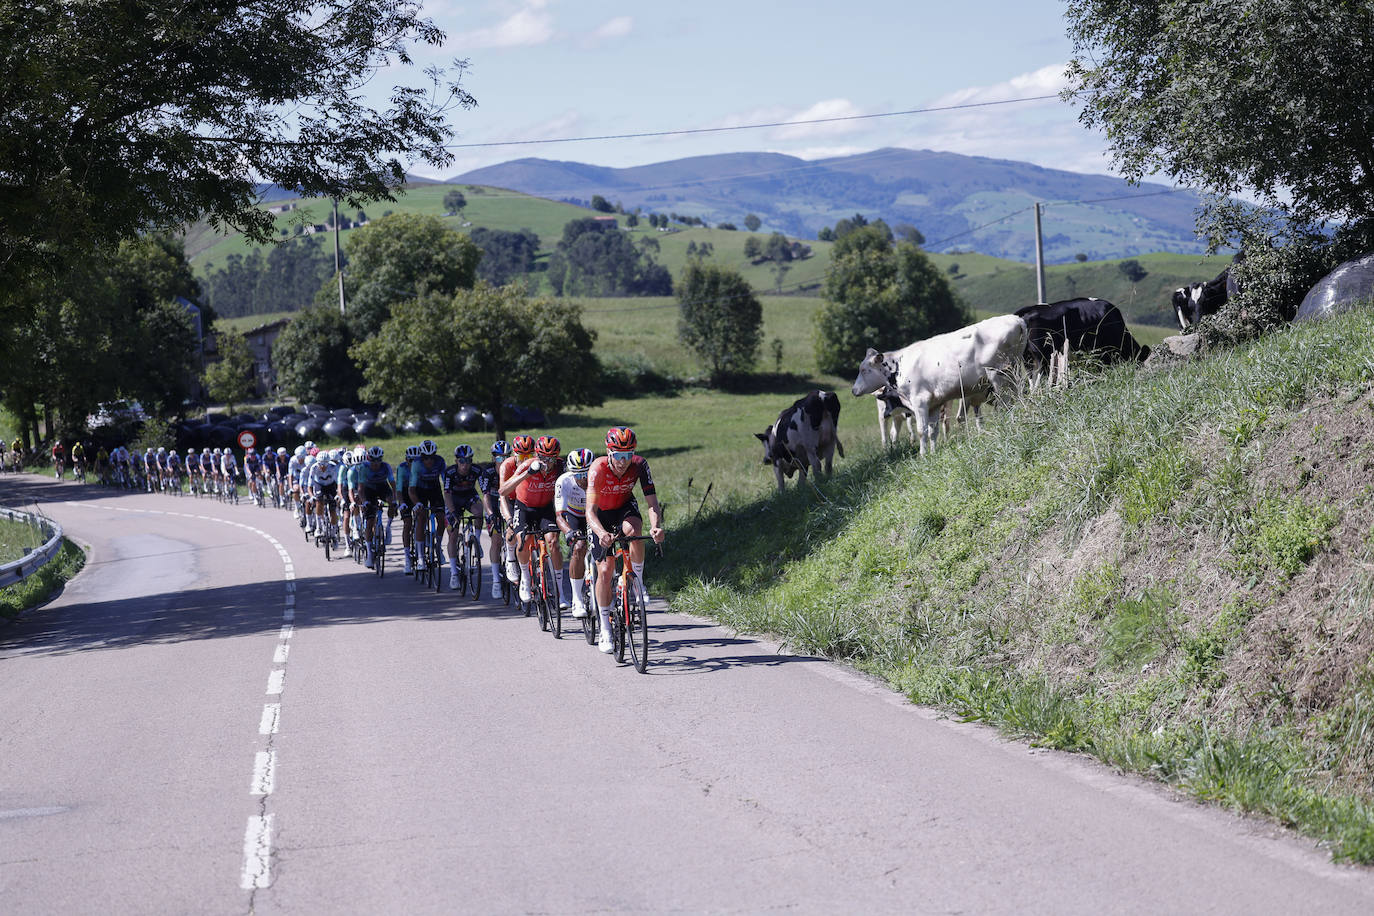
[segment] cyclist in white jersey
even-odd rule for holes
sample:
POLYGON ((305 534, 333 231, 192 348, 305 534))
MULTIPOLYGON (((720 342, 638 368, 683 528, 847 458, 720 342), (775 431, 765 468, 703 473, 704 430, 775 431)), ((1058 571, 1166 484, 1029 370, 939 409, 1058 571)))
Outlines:
POLYGON ((554 496, 556 522, 572 546, 568 566, 572 595, 572 615, 576 618, 586 617, 587 612, 580 583, 586 572, 585 562, 587 545, 586 539, 573 540, 571 536, 575 533, 586 535, 586 520, 585 513, 587 474, 595 455, 588 449, 580 448, 572 451, 567 458, 567 470, 556 480, 554 496))

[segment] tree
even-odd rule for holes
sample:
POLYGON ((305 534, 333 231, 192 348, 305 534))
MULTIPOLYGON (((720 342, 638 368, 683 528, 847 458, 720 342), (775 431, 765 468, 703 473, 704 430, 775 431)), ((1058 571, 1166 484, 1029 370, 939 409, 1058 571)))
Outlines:
POLYGON ((1136 283, 1148 276, 1148 272, 1136 259, 1130 259, 1119 262, 1118 269, 1132 284, 1136 283))
MULTIPOLYGON (((1244 0, 1157 3, 1140 0, 1071 0, 1067 7, 1068 32, 1075 45, 1066 92, 1082 102, 1081 122, 1104 131, 1116 170, 1133 182, 1158 173, 1211 196, 1199 215, 1199 228, 1214 246, 1241 244, 1250 256, 1236 271, 1246 288, 1232 305, 1238 311, 1274 310, 1274 300, 1294 298, 1338 260, 1374 246, 1374 164, 1367 74, 1374 70, 1374 43, 1362 39, 1374 33, 1374 8, 1369 3, 1328 0, 1276 0, 1258 5, 1244 0), (1236 205, 1233 196, 1248 189, 1260 200, 1260 208, 1236 205), (1327 220, 1335 232, 1320 231, 1327 220)), ((1270 323, 1284 318, 1280 308, 1265 319, 1270 323)))
POLYGON ((235 331, 224 329, 216 334, 220 359, 206 368, 204 375, 204 384, 208 395, 213 402, 226 404, 231 414, 235 404, 244 402, 253 394, 255 387, 255 360, 246 339, 235 331))
POLYGON ((762 307, 749 284, 737 271, 715 265, 690 263, 679 281, 679 340, 696 354, 714 382, 728 375, 750 371, 756 363, 762 338, 762 307))
POLYGON ((444 196, 443 201, 443 205, 447 214, 453 216, 458 214, 466 207, 466 197, 460 190, 454 189, 447 192, 444 196))
POLYGON ((894 227, 894 232, 897 238, 919 247, 924 245, 926 240, 923 234, 913 225, 906 223, 899 223, 894 227))
POLYGON ((1080 253, 1082 252, 1075 254, 1075 260, 1080 263, 1085 263, 1088 259, 1087 253, 1080 253))
POLYGON ((272 360, 277 370, 278 383, 282 391, 304 403, 352 404, 357 402, 358 389, 362 386, 363 376, 348 351, 355 340, 347 320, 339 314, 336 300, 312 305, 300 311, 282 331, 273 345, 272 360))
POLYGON ((820 241, 834 241, 834 230, 829 227, 823 227, 818 231, 817 238, 820 241))
POLYGON ((751 235, 745 238, 743 250, 744 256, 752 261, 757 261, 763 258, 763 244, 759 238, 751 235))
POLYGON ((398 153, 439 167, 450 164, 448 112, 476 103, 458 84, 466 64, 426 72, 425 87, 397 86, 376 110, 361 101, 361 88, 390 66, 411 64, 410 48, 441 43, 445 35, 412 4, 364 0, 342 7, 332 0, 297 0, 279 5, 232 1, 188 5, 178 0, 132 0, 118 4, 3 0, 0 41, 5 76, 0 120, 0 263, 12 278, 20 271, 70 268, 102 244, 110 246, 152 228, 174 229, 204 217, 214 228, 233 227, 262 243, 276 235, 275 217, 257 205, 261 183, 277 183, 303 195, 337 197, 357 207, 368 200, 391 199, 406 178, 398 153))
POLYGON ((626 225, 630 228, 636 228, 639 224, 639 218, 637 214, 633 212, 626 215, 626 225))
MULTIPOLYGON (((448 294, 474 286, 481 253, 469 236, 447 226, 437 217, 414 214, 392 214, 351 233, 347 241, 348 268, 346 279, 348 317, 355 339, 364 339, 375 333, 386 320, 394 304, 430 291, 448 294)), ((330 278, 319 292, 320 302, 331 298, 337 303, 336 279, 330 278)))
POLYGON ((748 232, 755 232, 760 228, 762 223, 760 218, 753 213, 749 213, 745 217, 743 222, 748 232))
POLYGON ((920 249, 908 243, 894 244, 883 226, 871 225, 852 230, 835 244, 825 283, 825 303, 817 314, 814 340, 818 367, 823 373, 842 374, 853 372, 869 347, 887 351, 966 325, 973 319, 971 313, 954 292, 947 278, 920 249))
POLYGON ((369 379, 361 394, 365 399, 381 403, 402 414, 421 415, 437 407, 455 408, 465 403, 477 403, 497 417, 496 438, 506 438, 502 407, 513 402, 549 410, 599 404, 600 367, 593 353, 594 333, 582 326, 580 306, 548 300, 532 300, 515 285, 498 289, 482 284, 473 289, 447 294, 432 292, 399 304, 375 337, 355 344, 351 351, 369 379))
POLYGON ((548 275, 555 294, 575 296, 611 296, 670 295, 672 291, 671 275, 645 250, 637 249, 627 233, 594 218, 574 219, 565 225, 562 237, 550 258, 548 275))
POLYGON ((612 213, 616 212, 615 207, 606 198, 598 194, 592 196, 591 203, 591 209, 604 213, 612 213))
POLYGON ((785 277, 791 268, 791 264, 784 262, 777 262, 772 269, 775 291, 781 293, 783 288, 785 277))
POLYGON ((737 226, 731 222, 722 222, 717 225, 717 228, 726 231, 737 231, 737 226))
POLYGON ((504 285, 533 272, 540 243, 539 237, 529 228, 518 231, 494 230, 478 227, 471 232, 470 237, 483 254, 477 270, 478 278, 494 286, 504 285))

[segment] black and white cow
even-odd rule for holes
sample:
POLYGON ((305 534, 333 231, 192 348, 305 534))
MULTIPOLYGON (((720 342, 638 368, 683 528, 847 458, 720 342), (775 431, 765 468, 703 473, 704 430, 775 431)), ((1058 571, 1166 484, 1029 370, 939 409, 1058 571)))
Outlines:
POLYGON ((1240 290, 1239 284, 1231 275, 1231 266, 1244 261, 1245 255, 1243 250, 1233 258, 1232 264, 1210 281, 1195 283, 1175 290, 1172 296, 1172 302, 1180 328, 1185 331, 1207 315, 1215 314, 1226 304, 1230 297, 1236 295, 1240 290))
POLYGON ((1142 362, 1149 356, 1149 347, 1141 345, 1133 338, 1119 309, 1107 300, 1088 297, 1022 307, 1015 314, 1026 322, 1027 330, 1026 358, 1036 374, 1048 374, 1051 382, 1062 376, 1055 368, 1068 353, 1079 352, 1090 354, 1109 364, 1128 360, 1142 362))
POLYGON ((764 432, 755 434, 764 444, 764 463, 773 465, 779 491, 784 488, 784 475, 788 478, 799 471, 804 481, 809 466, 818 476, 823 471, 831 474, 833 454, 838 449, 840 457, 844 457, 844 451, 837 432, 840 404, 836 393, 813 390, 782 411, 776 421, 764 432))
POLYGON ((1004 373, 1023 358, 1027 331, 1025 321, 1014 315, 1004 315, 978 322, 962 329, 922 340, 896 351, 884 352, 868 349, 851 391, 856 396, 872 393, 886 386, 895 387, 903 403, 914 415, 921 454, 934 447, 939 432, 935 420, 942 406, 956 399, 963 399, 967 407, 976 410, 992 393, 1006 385, 1004 373))

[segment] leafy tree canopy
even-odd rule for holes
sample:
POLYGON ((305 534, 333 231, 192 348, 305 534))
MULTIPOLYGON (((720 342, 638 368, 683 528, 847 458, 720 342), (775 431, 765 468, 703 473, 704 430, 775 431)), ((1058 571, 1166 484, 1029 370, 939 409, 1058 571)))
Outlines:
POLYGON ((273 345, 272 359, 282 391, 304 403, 354 404, 363 381, 362 375, 348 352, 355 339, 346 319, 339 314, 336 301, 325 301, 300 311, 283 330, 273 345))
POLYGON ((451 215, 456 214, 465 208, 467 203, 465 195, 460 191, 456 189, 448 191, 444 196, 443 203, 446 212, 451 215))
POLYGON ((220 359, 206 368, 204 375, 205 388, 211 401, 225 404, 232 414, 235 404, 243 403, 252 396, 255 386, 255 363, 250 347, 242 334, 226 329, 218 333, 217 342, 220 359))
POLYGON ((1229 307, 1264 326, 1283 320, 1308 286, 1340 260, 1367 251, 1374 242, 1374 115, 1369 103, 1369 75, 1374 69, 1374 4, 1339 0, 1208 0, 1204 2, 1125 0, 1070 0, 1066 15, 1076 52, 1068 68, 1069 90, 1082 103, 1081 122, 1104 130, 1116 169, 1133 181, 1158 173, 1212 195, 1199 215, 1199 228, 1215 247, 1229 244, 1244 247, 1249 257, 1236 270, 1246 289, 1229 307), (1230 196, 1253 191, 1265 207, 1238 206, 1230 196))
POLYGON ((465 403, 477 403, 497 417, 497 438, 505 438, 501 407, 509 401, 550 410, 599 404, 600 367, 592 350, 595 335, 581 324, 579 305, 531 298, 514 285, 497 289, 482 283, 474 289, 447 294, 432 291, 398 305, 375 337, 356 344, 351 351, 369 379, 361 396, 400 413, 419 416, 437 407, 457 408, 465 403))
POLYGON ((843 375, 853 372, 869 347, 888 351, 965 325, 973 319, 971 313, 954 292, 946 277, 919 248, 906 242, 894 246, 887 226, 875 224, 852 230, 835 243, 825 285, 825 303, 816 319, 815 345, 818 367, 824 372, 843 375))
POLYGON ((550 259, 548 273, 556 295, 595 296, 671 295, 672 290, 671 274, 646 251, 635 247, 628 234, 603 221, 592 218, 574 219, 565 225, 563 235, 550 259))
POLYGON ((1369 105, 1369 74, 1374 71, 1374 42, 1365 39, 1374 34, 1374 5, 1336 0, 1209 0, 1201 3, 1182 0, 1070 0, 1066 12, 1076 53, 1068 68, 1072 92, 1080 92, 1083 124, 1104 129, 1118 171, 1135 181, 1160 171, 1177 181, 1226 196, 1250 189, 1301 219, 1367 219, 1374 215, 1374 114, 1369 105))
POLYGON ((465 64, 458 62, 450 73, 431 68, 422 87, 396 86, 380 111, 360 101, 362 87, 391 66, 411 63, 410 49, 418 44, 439 45, 444 37, 413 0, 285 0, 268 4, 240 0, 192 5, 176 0, 129 0, 121 3, 0 0, 0 48, 5 76, 0 92, 0 262, 7 268, 78 260, 96 240, 111 244, 152 227, 174 227, 200 218, 245 232, 253 241, 266 242, 276 234, 273 216, 256 206, 259 182, 275 182, 306 194, 341 198, 356 206, 373 199, 389 199, 405 179, 398 153, 438 166, 449 164, 447 113, 476 103, 458 84, 465 64))
POLYGON ((750 285, 737 271, 716 265, 705 265, 693 262, 688 265, 678 285, 679 313, 679 340, 696 354, 713 380, 751 370, 757 362, 762 336, 762 308, 750 285))
MULTIPOLYGON (((391 214, 351 233, 346 245, 349 264, 345 279, 348 319, 356 338, 363 339, 375 333, 386 320, 394 304, 420 295, 426 291, 448 294, 474 286, 481 252, 467 235, 448 227, 437 217, 415 214, 391 214)), ((328 297, 338 302, 333 279, 321 288, 319 302, 328 297)))
POLYGON ((482 254, 477 273, 478 278, 494 286, 505 285, 534 271, 540 240, 537 234, 528 228, 517 231, 495 230, 479 227, 472 230, 470 237, 482 254))

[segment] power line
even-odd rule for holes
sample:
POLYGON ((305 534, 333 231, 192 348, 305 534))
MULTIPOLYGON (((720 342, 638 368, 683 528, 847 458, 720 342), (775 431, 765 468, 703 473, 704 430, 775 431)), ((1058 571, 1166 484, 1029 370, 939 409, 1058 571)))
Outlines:
POLYGON ((1058 94, 938 106, 869 114, 725 126, 576 137, 510 140, 444 145, 446 149, 469 149, 505 146, 633 139, 715 133, 844 122, 924 114, 1013 104, 1061 98, 1058 94))

